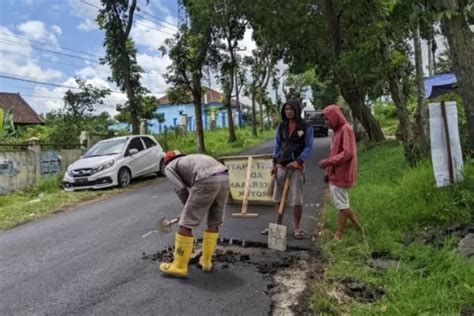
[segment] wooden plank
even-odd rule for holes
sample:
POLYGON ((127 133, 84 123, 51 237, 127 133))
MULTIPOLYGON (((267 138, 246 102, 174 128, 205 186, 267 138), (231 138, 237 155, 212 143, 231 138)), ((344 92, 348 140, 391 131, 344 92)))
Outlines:
POLYGON ((248 199, 250 185, 251 179, 251 173, 253 157, 251 156, 249 156, 247 162, 248 163, 245 183, 243 200, 242 205, 241 213, 245 214, 247 213, 248 199))
POLYGON ((232 156, 228 156, 220 157, 217 159, 221 161, 228 160, 241 160, 244 158, 252 157, 256 159, 263 158, 272 158, 272 154, 260 154, 258 155, 248 155, 232 156))
POLYGON ((256 217, 259 215, 256 213, 247 213, 248 201, 249 192, 251 179, 251 172, 252 168, 253 156, 248 156, 247 163, 246 177, 245 181, 244 194, 242 204, 241 213, 233 213, 232 216, 237 217, 256 217))

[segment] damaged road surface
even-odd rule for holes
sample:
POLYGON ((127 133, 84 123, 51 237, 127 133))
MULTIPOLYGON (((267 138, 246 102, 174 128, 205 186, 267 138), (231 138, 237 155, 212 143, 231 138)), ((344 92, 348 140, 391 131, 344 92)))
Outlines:
MULTIPOLYGON (((266 249, 266 237, 258 233, 276 219, 274 207, 250 205, 248 211, 259 213, 257 218, 232 218, 231 213, 240 211, 240 205, 228 205, 212 272, 206 273, 201 271, 195 262, 191 264, 188 279, 178 279, 161 276, 157 263, 171 258, 174 234, 142 236, 154 229, 157 220, 164 216, 172 219, 182 207, 166 179, 158 179, 149 186, 126 192, 117 196, 62 213, 0 233, 0 315, 72 314, 77 315, 253 315, 286 315, 307 313, 310 291, 307 287, 322 271, 321 258, 314 239, 325 187, 322 181, 322 172, 316 167, 317 161, 328 153, 330 138, 318 138, 311 158, 306 165, 305 203, 303 217, 303 227, 311 238, 300 240, 292 238, 292 210, 287 208, 283 223, 288 226, 288 250, 284 252, 266 249)), ((246 154, 270 153, 273 145, 271 141, 254 149, 246 154)), ((200 248, 201 230, 194 233, 197 240, 196 250, 200 248)))
MULTIPOLYGON (((266 296, 265 301, 271 300, 266 314, 280 315, 303 314, 310 314, 309 307, 310 292, 308 288, 308 282, 314 282, 317 277, 322 274, 322 263, 318 251, 292 247, 285 252, 268 249, 265 243, 248 242, 239 240, 221 239, 217 248, 214 260, 214 267, 212 273, 218 283, 226 281, 221 277, 225 272, 218 270, 229 270, 234 272, 238 270, 246 270, 261 279, 260 284, 264 286, 266 296)), ((173 248, 169 247, 165 250, 149 255, 143 253, 143 259, 160 262, 165 261, 171 262, 173 258, 173 248)), ((200 244, 198 241, 195 248, 197 255, 190 261, 190 274, 201 274, 200 267, 198 263, 200 244)))

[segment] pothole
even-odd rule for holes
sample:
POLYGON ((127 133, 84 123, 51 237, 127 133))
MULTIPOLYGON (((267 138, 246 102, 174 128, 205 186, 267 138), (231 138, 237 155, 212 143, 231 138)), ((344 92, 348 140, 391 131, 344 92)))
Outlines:
MULTIPOLYGON (((308 291, 308 280, 314 279, 314 273, 322 273, 319 254, 315 251, 293 247, 284 252, 268 249, 266 243, 229 239, 220 239, 213 262, 223 263, 215 268, 227 269, 232 265, 254 265, 268 283, 266 293, 272 299, 271 315, 295 315, 310 314, 309 305, 312 291, 308 291)), ((141 258, 153 261, 171 262, 173 257, 173 247, 168 247, 163 250, 150 254, 143 253, 141 258)), ((190 265, 198 265, 202 239, 197 241, 195 247, 196 251, 194 257, 190 260, 190 265)))

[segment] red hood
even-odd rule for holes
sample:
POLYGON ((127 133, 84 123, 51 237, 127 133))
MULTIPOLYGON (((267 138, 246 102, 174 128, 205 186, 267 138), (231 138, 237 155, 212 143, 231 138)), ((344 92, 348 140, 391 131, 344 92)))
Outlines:
POLYGON ((332 104, 323 109, 322 112, 325 116, 331 123, 332 126, 331 126, 333 130, 337 130, 344 125, 348 123, 344 115, 338 106, 334 104, 332 104))

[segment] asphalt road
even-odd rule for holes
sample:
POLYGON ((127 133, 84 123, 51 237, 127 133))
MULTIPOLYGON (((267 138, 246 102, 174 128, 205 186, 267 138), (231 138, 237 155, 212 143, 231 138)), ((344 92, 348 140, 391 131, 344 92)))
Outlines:
MULTIPOLYGON (((268 315, 271 310, 271 299, 265 292, 270 279, 258 270, 256 265, 240 263, 231 264, 217 263, 211 273, 204 273, 194 266, 190 267, 189 278, 181 280, 163 277, 158 269, 158 262, 151 259, 150 255, 158 252, 173 244, 174 234, 162 236, 153 234, 145 238, 141 237, 152 229, 161 216, 175 217, 182 207, 169 182, 162 177, 149 184, 113 197, 71 210, 0 233, 0 315, 111 315, 268 315)), ((317 161, 328 154, 330 138, 315 138, 315 149, 306 166, 305 204, 303 218, 304 227, 307 232, 315 233, 316 208, 321 204, 325 186, 322 180, 322 172, 316 166, 317 161)), ((221 233, 221 237, 266 243, 266 238, 258 233, 276 219, 273 206, 249 206, 248 212, 259 212, 259 217, 251 219, 231 218, 231 213, 240 211, 240 205, 228 205, 225 222, 221 233)), ((289 237, 289 246, 312 249, 314 241, 310 238, 303 240, 295 240, 289 237)), ((246 152, 250 154, 272 153, 273 140, 246 152)), ((283 221, 291 227, 291 211, 283 221)), ((266 256, 279 256, 276 252, 267 252, 266 256)))

